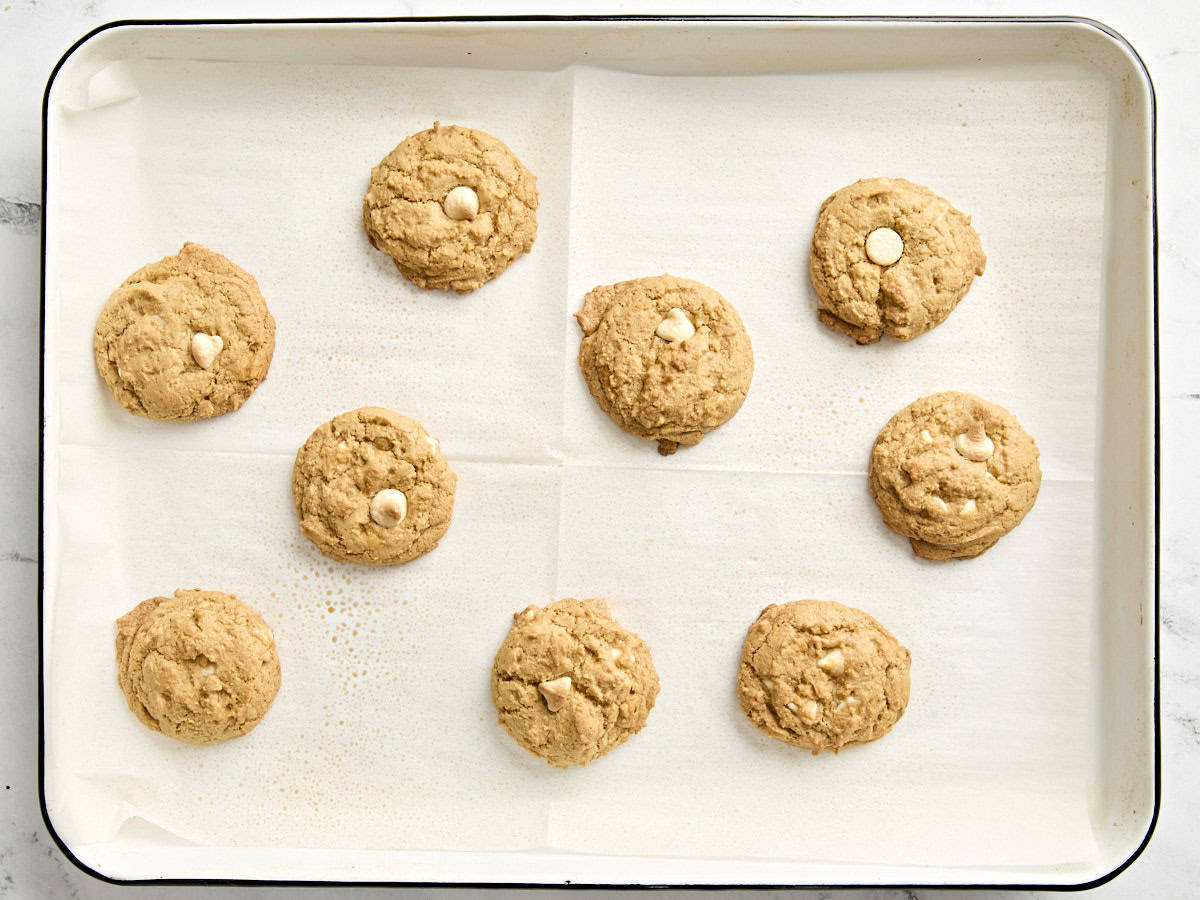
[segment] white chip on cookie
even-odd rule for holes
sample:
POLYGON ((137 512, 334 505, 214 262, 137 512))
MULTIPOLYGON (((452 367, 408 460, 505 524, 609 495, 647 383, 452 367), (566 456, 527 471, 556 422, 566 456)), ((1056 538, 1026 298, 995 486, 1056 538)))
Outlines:
POLYGON ((206 370, 211 367, 216 357, 223 348, 223 339, 218 335, 214 335, 198 332, 192 336, 190 347, 191 354, 197 365, 206 370))
POLYGON ((443 209, 447 216, 454 220, 473 220, 479 212, 479 201, 478 196, 474 190, 467 186, 458 186, 449 191, 443 202, 443 209))
POLYGON ((377 524, 386 528, 394 527, 404 520, 407 514, 407 497, 403 492, 395 489, 384 489, 375 494, 370 503, 370 514, 373 521, 377 524))
POLYGON ((895 230, 887 227, 882 227, 874 230, 868 234, 865 243, 865 250, 869 259, 878 265, 885 266, 891 265, 898 261, 903 254, 904 248, 903 240, 895 230))
POLYGON ((828 674, 839 677, 845 673, 845 661, 844 656, 840 648, 836 648, 821 658, 817 662, 817 666, 828 674))
POLYGON ((981 421, 975 420, 967 431, 956 436, 954 444, 958 453, 969 460, 977 462, 983 462, 990 458, 995 451, 995 444, 988 436, 981 421))
POLYGON ((810 724, 816 722, 819 717, 820 711, 820 706, 815 700, 808 700, 805 704, 802 713, 802 717, 804 721, 810 724))
POLYGON ((558 678, 540 683, 537 688, 543 697, 550 712, 557 712, 567 701, 571 693, 572 681, 569 676, 562 676, 558 678))
POLYGON ((674 342, 686 340, 695 334, 696 328, 683 309, 676 307, 672 307, 665 318, 658 325, 655 333, 665 341, 674 342))

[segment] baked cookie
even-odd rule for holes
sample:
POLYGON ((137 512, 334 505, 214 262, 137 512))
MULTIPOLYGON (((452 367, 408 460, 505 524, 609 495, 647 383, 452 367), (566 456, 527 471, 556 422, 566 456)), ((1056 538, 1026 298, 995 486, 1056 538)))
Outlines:
POLYGON ((979 556, 1019 524, 1036 500, 1041 480, 1038 448, 1013 415, 1001 407, 970 394, 951 391, 920 398, 895 415, 878 434, 871 456, 869 474, 870 489, 888 527, 909 538, 915 553, 923 558, 941 560, 979 556))
POLYGON ((147 265, 130 276, 107 300, 94 331, 94 352, 97 369, 118 402, 131 413, 152 419, 186 421, 220 415, 238 409, 267 375, 275 344, 275 323, 253 277, 224 257, 195 243, 185 243, 179 254, 147 265))
POLYGON ((639 437, 658 441, 659 454, 670 455, 680 446, 697 445, 706 432, 723 424, 739 410, 749 390, 754 364, 750 340, 735 308, 714 290, 698 282, 663 274, 596 287, 585 296, 582 309, 575 315, 584 334, 579 351, 579 366, 591 393, 603 411, 624 430, 639 437))
POLYGON ((983 275, 986 259, 979 237, 967 217, 929 189, 899 178, 865 178, 832 194, 822 205, 810 248, 810 276, 818 298, 820 321, 854 338, 859 344, 876 343, 885 332, 897 340, 908 341, 937 326, 950 314, 969 289, 975 275, 983 275))
POLYGON ((151 597, 117 620, 116 651, 119 684, 132 711, 148 728, 185 743, 209 744, 237 737, 251 731, 266 713, 280 687, 281 675, 273 634, 259 615, 235 597, 216 591, 176 590, 173 597, 151 597))
POLYGON ((870 742, 884 736, 903 715, 909 699, 910 652, 866 612, 831 601, 803 600, 767 606, 747 632, 737 683, 738 698, 744 712, 753 724, 770 736, 816 753, 828 749, 836 752, 846 745, 870 742))
POLYGON ((363 224, 372 245, 391 256, 400 272, 420 287, 470 292, 498 275, 522 254, 530 251, 536 237, 538 196, 535 178, 505 144, 483 131, 435 123, 433 128, 407 137, 374 168, 363 204, 363 224))
POLYGON ((492 697, 502 725, 521 746, 555 766, 587 765, 631 737, 645 725, 660 687, 648 646, 636 635, 622 628, 612 617, 607 600, 579 600, 567 598, 540 608, 533 605, 514 615, 514 624, 496 655, 492 672, 492 697))
POLYGON ((450 525, 457 479, 441 452, 439 444, 417 421, 381 407, 364 407, 340 415, 316 429, 297 453, 292 480, 293 498, 303 533, 322 553, 340 561, 380 565, 404 564, 434 549, 450 525))

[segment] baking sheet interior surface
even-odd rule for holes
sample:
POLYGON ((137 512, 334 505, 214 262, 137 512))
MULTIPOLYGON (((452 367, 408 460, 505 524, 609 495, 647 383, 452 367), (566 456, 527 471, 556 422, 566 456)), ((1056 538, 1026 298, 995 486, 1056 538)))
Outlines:
POLYGON ((1026 63, 980 77, 968 69, 817 73, 755 77, 655 77, 584 67, 555 72, 122 60, 100 71, 88 101, 52 108, 47 316, 53 344, 47 456, 58 480, 45 527, 56 564, 47 574, 47 799, 57 830, 86 861, 89 847, 228 847, 555 852, 958 867, 1057 867, 1097 857, 1089 813, 1098 753, 1096 680, 1087 665, 1097 628, 1094 470, 1109 84, 1094 73, 1026 63), (115 404, 92 366, 91 328, 108 293, 142 263, 176 252, 189 239, 221 252, 256 276, 279 325, 270 376, 238 413, 185 426, 134 419, 115 404), (754 344, 756 375, 743 411, 699 445, 665 460, 600 414, 577 371, 575 311, 591 286, 664 271, 709 283, 737 306, 754 344), (989 258, 986 272, 946 323, 914 342, 857 347, 819 324, 807 272, 808 243, 820 202, 837 187, 882 173, 930 185, 972 216, 989 258), (483 129, 503 139, 540 179, 539 235, 533 251, 485 288, 463 297, 415 289, 364 238, 359 209, 370 168, 402 138, 439 120, 483 129), (865 466, 878 428, 915 397, 947 388, 976 392, 1011 409, 1040 444, 1045 482, 1026 522, 980 559, 948 565, 921 561, 883 525, 866 489, 865 466), (588 769, 559 772, 518 748, 496 722, 489 695, 489 665, 515 610, 565 596, 604 596, 651 648, 664 687, 645 730, 588 769), (732 688, 744 632, 765 604, 810 596, 861 606, 912 650, 912 704, 891 735, 873 744, 815 758, 758 733, 741 714, 732 688), (334 414, 367 403, 415 416, 437 437, 460 480, 453 524, 438 550, 405 567, 370 569, 326 561, 300 536, 289 494, 293 454, 313 428, 334 414), (139 601, 181 586, 231 591, 261 611, 278 638, 284 686, 263 724, 246 738, 198 749, 149 733, 128 711, 115 682, 112 621, 139 601))

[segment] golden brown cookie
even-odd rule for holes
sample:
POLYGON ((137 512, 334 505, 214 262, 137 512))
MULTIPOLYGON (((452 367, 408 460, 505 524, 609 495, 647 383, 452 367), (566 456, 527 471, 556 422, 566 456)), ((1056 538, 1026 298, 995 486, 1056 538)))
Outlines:
POLYGON ((659 690, 659 682, 647 644, 612 619, 607 601, 598 599, 580 601, 568 598, 540 608, 533 605, 514 615, 513 626, 496 655, 492 675, 492 696, 502 725, 521 746, 555 766, 587 765, 631 737, 645 725, 659 690))
POLYGON ((340 561, 380 565, 404 564, 434 549, 450 525, 457 479, 441 452, 439 444, 417 421, 381 407, 364 407, 340 415, 316 429, 297 453, 293 471, 292 492, 303 533, 322 553, 340 561))
POLYGON ((810 248, 810 276, 818 298, 820 321, 862 344, 877 342, 885 332, 897 340, 909 341, 943 322, 970 288, 974 276, 984 273, 986 258, 978 236, 967 217, 929 189, 900 178, 865 178, 832 194, 822 205, 810 248))
POLYGON ((887 733, 903 714, 909 700, 910 653, 884 628, 866 612, 831 601, 804 600, 766 607, 748 631, 737 680, 737 693, 742 709, 753 724, 772 737, 814 752, 830 749, 835 752, 847 745, 874 741, 887 733))
POLYGON ((645 439, 658 441, 660 454, 669 455, 680 446, 697 445, 705 433, 727 422, 741 407, 750 386, 754 364, 751 342, 735 308, 715 290, 695 281, 663 274, 596 287, 585 296, 582 309, 575 315, 584 334, 577 359, 590 391, 603 411, 625 431, 645 439))
POLYGON ((420 287, 470 292, 501 273, 522 254, 530 251, 536 237, 538 196, 535 178, 505 144, 483 131, 436 123, 433 128, 407 137, 372 170, 370 185, 363 202, 363 224, 371 244, 391 256, 400 272, 420 287))
POLYGON ((133 713, 149 728, 186 743, 209 744, 240 736, 253 729, 266 713, 280 687, 281 675, 273 634, 258 614, 233 596, 214 591, 175 590, 173 598, 153 596, 117 620, 116 650, 119 684, 133 713))
POLYGON ((185 243, 179 254, 147 265, 130 276, 107 300, 93 335, 96 367, 120 405, 132 413, 152 419, 186 421, 219 415, 238 409, 266 376, 275 345, 275 323, 253 277, 224 257, 197 244, 185 243))
POLYGON ((896 414, 881 430, 870 457, 869 487, 888 527, 909 538, 915 554, 930 559, 970 558, 983 553, 1021 522, 1036 500, 1041 482, 1038 447, 1010 412, 997 405, 970 394, 950 391, 921 398, 896 414))

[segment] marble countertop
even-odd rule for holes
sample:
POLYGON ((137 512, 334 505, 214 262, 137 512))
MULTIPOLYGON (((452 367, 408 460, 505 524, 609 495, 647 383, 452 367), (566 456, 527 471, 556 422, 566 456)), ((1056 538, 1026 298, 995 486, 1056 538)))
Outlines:
MULTIPOLYGON (((127 890, 97 881, 73 867, 56 848, 42 821, 38 806, 36 702, 38 321, 42 93, 51 68, 72 42, 103 22, 131 18, 331 16, 526 12, 709 13, 750 11, 730 3, 526 2, 343 2, 215 0, 203 4, 146 0, 61 0, 0 0, 0 134, 0 323, 0 593, 6 613, 0 631, 0 779, 0 898, 112 897, 127 890)), ((1125 36, 1139 52, 1152 75, 1158 104, 1158 167, 1162 462, 1161 580, 1162 805, 1156 832, 1146 851, 1126 872, 1094 893, 1106 897, 1192 897, 1200 883, 1200 855, 1195 852, 1194 822, 1200 815, 1200 612, 1194 603, 1200 588, 1200 540, 1190 523, 1200 503, 1200 481, 1187 475, 1192 441, 1200 438, 1200 302, 1200 170, 1194 160, 1200 144, 1200 117, 1196 116, 1195 86, 1200 82, 1200 21, 1190 0, 1158 0, 1137 4, 1114 0, 1077 0, 1073 3, 931 2, 861 5, 852 10, 837 2, 764 2, 753 5, 754 12, 803 14, 888 13, 931 14, 1072 14, 1099 19, 1125 36)), ((156 897, 300 896, 301 889, 151 888, 156 897)), ((865 898, 921 897, 937 892, 924 890, 820 891, 819 896, 865 898)), ((383 889, 350 888, 344 896, 386 896, 383 889)), ((956 892, 974 898, 1008 895, 1000 891, 956 892)))

